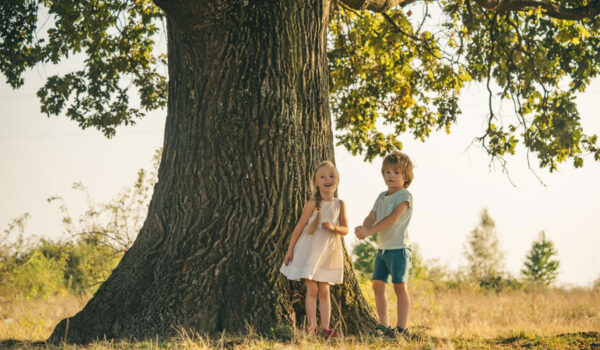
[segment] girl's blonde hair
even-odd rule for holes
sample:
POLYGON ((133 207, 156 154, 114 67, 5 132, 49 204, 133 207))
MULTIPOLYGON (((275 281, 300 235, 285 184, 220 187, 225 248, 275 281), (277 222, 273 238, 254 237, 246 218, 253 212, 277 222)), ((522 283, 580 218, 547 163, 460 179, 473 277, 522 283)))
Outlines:
POLYGON ((339 174, 336 167, 332 162, 328 161, 323 161, 316 167, 313 173, 311 180, 311 191, 312 193, 311 198, 316 200, 315 210, 317 211, 317 215, 315 219, 311 224, 307 232, 309 234, 313 234, 315 231, 319 223, 320 217, 321 202, 322 200, 320 190, 316 184, 317 176, 318 171, 323 168, 330 168, 334 170, 336 177, 336 184, 340 183, 339 182, 339 174))

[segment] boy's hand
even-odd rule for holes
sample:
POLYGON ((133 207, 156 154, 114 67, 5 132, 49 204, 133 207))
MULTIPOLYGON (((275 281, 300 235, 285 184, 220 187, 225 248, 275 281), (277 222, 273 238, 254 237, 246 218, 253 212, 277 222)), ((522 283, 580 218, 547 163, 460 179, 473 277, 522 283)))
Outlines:
POLYGON ((285 256, 284 259, 284 265, 288 266, 289 264, 293 259, 293 252, 289 251, 288 251, 285 256))
POLYGON ((335 231, 335 226, 329 222, 323 222, 322 224, 322 228, 330 231, 333 232, 335 231))
POLYGON ((366 228, 363 226, 357 226, 355 229, 355 234, 360 240, 364 239, 369 236, 367 228, 366 228))

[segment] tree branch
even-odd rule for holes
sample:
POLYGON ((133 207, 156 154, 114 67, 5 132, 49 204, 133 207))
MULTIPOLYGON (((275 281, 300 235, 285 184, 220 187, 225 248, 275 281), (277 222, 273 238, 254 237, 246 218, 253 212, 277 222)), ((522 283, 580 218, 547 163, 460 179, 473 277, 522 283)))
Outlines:
POLYGON ((591 2, 586 6, 575 8, 571 8, 563 7, 556 3, 531 0, 475 0, 476 3, 485 9, 499 12, 512 11, 519 11, 530 8, 540 8, 544 10, 545 14, 556 19, 577 20, 595 17, 600 14, 600 0, 596 0, 591 2))
POLYGON ((350 7, 357 10, 367 10, 375 12, 385 12, 398 5, 403 7, 416 1, 417 0, 340 0, 345 4, 350 7))
MULTIPOLYGON (((499 12, 514 11, 520 11, 532 8, 540 8, 544 10, 545 14, 556 19, 575 20, 580 20, 586 18, 594 18, 600 14, 600 0, 594 0, 585 6, 574 8, 564 7, 556 3, 534 0, 475 0, 476 3, 485 9, 499 12)), ((407 6, 417 0, 340 0, 345 4, 350 7, 357 10, 369 10, 375 12, 385 12, 396 6, 407 6)))

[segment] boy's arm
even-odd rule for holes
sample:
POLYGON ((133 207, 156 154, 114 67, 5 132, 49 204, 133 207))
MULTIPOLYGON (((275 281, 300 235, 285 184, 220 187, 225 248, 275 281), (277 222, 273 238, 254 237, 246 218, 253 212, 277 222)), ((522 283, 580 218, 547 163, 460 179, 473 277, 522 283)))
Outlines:
POLYGON ((363 226, 368 228, 371 227, 373 225, 376 219, 376 213, 375 211, 371 211, 368 216, 364 219, 362 227, 363 226))
MULTIPOLYGON (((376 224, 376 225, 372 226, 368 225, 363 225, 366 230, 366 237, 370 236, 376 233, 384 230, 392 226, 407 210, 409 205, 408 201, 404 201, 397 205, 391 213, 376 224)), ((365 224, 371 215, 371 214, 365 220, 365 224)))
POLYGON ((366 234, 367 230, 367 228, 371 227, 374 223, 376 219, 376 213, 375 211, 371 211, 369 215, 365 218, 362 225, 355 228, 355 235, 361 240, 367 237, 368 235, 366 234))

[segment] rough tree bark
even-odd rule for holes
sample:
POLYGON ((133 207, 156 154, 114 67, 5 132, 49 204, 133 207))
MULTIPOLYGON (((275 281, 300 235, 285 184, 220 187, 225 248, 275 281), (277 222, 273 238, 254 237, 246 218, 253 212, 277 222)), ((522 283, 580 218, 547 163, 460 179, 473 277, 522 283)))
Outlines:
MULTIPOLYGON (((50 340, 84 343, 98 339, 141 338, 173 335, 178 326, 203 333, 244 332, 250 327, 259 332, 266 332, 275 327, 303 319, 302 286, 298 283, 290 283, 278 272, 290 234, 309 195, 308 178, 319 161, 334 159, 331 123, 328 101, 328 76, 326 58, 326 32, 331 2, 326 0, 244 1, 180 1, 155 1, 167 14, 169 69, 169 100, 162 161, 147 219, 136 241, 117 267, 81 312, 57 325, 50 340)), ((361 294, 346 253, 345 284, 332 288, 334 322, 339 319, 339 307, 344 315, 340 328, 351 334, 374 322, 373 313, 361 294)))

